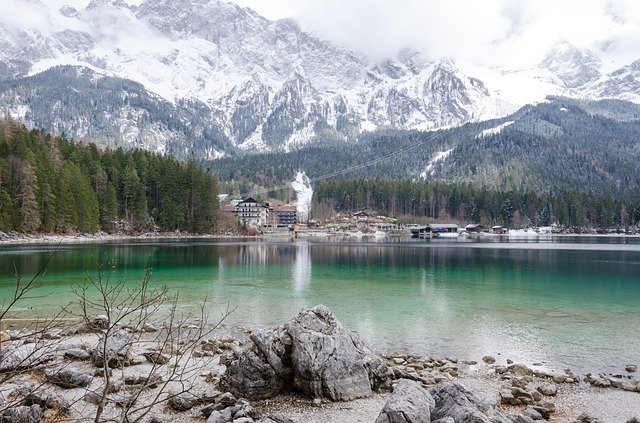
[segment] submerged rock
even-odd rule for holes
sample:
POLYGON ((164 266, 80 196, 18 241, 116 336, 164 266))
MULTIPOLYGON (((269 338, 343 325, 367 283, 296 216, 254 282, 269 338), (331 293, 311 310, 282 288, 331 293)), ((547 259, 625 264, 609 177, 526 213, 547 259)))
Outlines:
POLYGON ((375 422, 378 423, 431 423, 431 412, 435 406, 435 402, 430 393, 426 390, 417 382, 405 379, 401 379, 393 388, 393 392, 386 403, 375 422))

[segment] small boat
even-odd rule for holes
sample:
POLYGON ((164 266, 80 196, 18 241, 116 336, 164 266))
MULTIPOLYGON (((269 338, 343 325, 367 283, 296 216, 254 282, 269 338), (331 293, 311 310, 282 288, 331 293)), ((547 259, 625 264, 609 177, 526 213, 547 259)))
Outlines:
POLYGON ((374 232, 373 236, 377 238, 387 237, 387 233, 383 231, 379 230, 378 230, 374 232))

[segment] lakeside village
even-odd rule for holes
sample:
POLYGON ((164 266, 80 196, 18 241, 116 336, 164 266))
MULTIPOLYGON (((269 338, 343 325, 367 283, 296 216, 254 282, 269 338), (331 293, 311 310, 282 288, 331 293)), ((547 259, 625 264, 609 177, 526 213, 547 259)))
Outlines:
POLYGON ((411 236, 417 238, 491 237, 510 235, 546 235, 563 232, 559 225, 547 227, 513 230, 500 226, 485 227, 477 222, 460 227, 457 223, 445 222, 423 224, 399 222, 396 218, 377 215, 363 211, 348 214, 336 212, 333 217, 325 220, 311 219, 301 215, 296 204, 281 204, 261 202, 251 197, 241 200, 224 201, 221 205, 221 212, 226 215, 235 217, 248 235, 308 237, 326 237, 330 236, 351 237, 362 237, 411 236))

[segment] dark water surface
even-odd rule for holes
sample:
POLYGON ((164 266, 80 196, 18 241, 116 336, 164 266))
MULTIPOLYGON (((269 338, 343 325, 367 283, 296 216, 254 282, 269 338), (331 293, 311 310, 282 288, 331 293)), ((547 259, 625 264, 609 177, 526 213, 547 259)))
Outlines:
POLYGON ((194 308, 207 297, 207 306, 216 316, 228 305, 238 307, 227 323, 258 327, 280 324, 303 308, 323 303, 331 308, 347 328, 358 331, 382 351, 401 351, 429 355, 448 355, 477 360, 486 354, 528 362, 543 361, 548 367, 590 371, 622 371, 625 364, 640 363, 640 238, 579 237, 552 237, 501 242, 475 242, 392 240, 344 242, 324 241, 193 241, 131 242, 54 246, 6 246, 0 248, 0 300, 11 296, 14 265, 27 278, 35 274, 52 252, 57 251, 39 282, 35 298, 19 305, 18 316, 48 315, 73 299, 70 290, 90 274, 95 276, 97 263, 117 260, 116 277, 133 286, 141 281, 147 263, 153 267, 152 285, 168 285, 172 291, 179 291, 183 309, 194 308))

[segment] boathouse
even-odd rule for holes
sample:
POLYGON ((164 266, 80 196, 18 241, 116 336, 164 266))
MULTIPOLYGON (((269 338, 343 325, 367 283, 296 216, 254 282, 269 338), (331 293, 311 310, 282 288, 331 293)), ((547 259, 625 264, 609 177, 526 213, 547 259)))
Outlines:
POLYGON ((480 233, 485 231, 485 227, 483 225, 479 224, 470 224, 466 226, 465 229, 468 233, 480 233))

